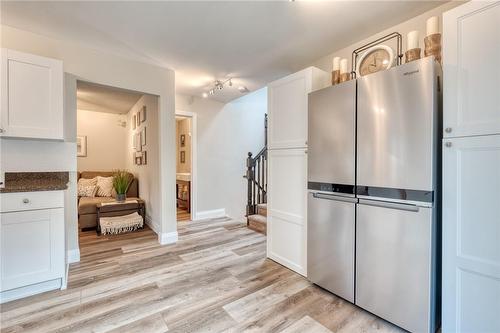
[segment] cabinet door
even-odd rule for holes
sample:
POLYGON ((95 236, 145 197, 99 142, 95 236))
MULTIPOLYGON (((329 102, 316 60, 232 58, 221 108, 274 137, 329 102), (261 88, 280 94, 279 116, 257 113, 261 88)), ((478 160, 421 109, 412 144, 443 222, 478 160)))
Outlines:
POLYGON ((65 273, 64 264, 65 251, 64 238, 64 209, 52 209, 5 213, 0 214, 2 231, 1 236, 1 291, 8 290, 63 277, 65 273))
POLYGON ((500 163, 500 135, 448 139, 444 139, 443 156, 443 306, 443 332, 500 332, 500 163))
POLYGON ((306 200, 307 178, 306 180, 307 157, 305 149, 287 149, 285 150, 269 150, 268 155, 268 172, 269 176, 268 191, 268 228, 267 249, 268 257, 301 274, 306 276, 306 228, 306 200))
POLYGON ((500 134, 500 10, 500 2, 477 2, 473 1, 445 13, 443 17, 443 32, 444 106, 444 137, 456 137, 477 135, 500 134))
POLYGON ((1 97, 1 135, 7 137, 17 137, 51 139, 63 139, 63 70, 61 61, 6 49, 2 49, 2 62, 1 87, 3 93, 1 97))

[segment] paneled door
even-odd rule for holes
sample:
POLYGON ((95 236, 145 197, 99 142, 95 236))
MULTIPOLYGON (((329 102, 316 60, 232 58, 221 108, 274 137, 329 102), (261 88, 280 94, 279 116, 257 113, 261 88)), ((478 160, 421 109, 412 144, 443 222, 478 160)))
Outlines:
POLYGON ((444 139, 443 156, 443 269, 443 321, 442 328, 444 333, 463 332, 491 333, 500 331, 500 135, 444 139))
POLYGON ((1 49, 1 88, 2 92, 1 101, 1 114, 0 135, 6 137, 36 138, 43 139, 55 139, 60 140, 64 139, 63 126, 63 67, 62 62, 58 60, 20 52, 8 49, 1 49))
POLYGON ((444 116, 444 137, 457 137, 477 135, 500 134, 500 2, 472 1, 445 13, 443 17, 443 48, 444 92, 443 96, 444 116))
POLYGON ((268 151, 268 204, 267 253, 268 257, 301 274, 306 276, 307 266, 307 249, 306 245, 307 237, 307 213, 306 209, 307 193, 307 155, 305 149, 285 149, 268 151))

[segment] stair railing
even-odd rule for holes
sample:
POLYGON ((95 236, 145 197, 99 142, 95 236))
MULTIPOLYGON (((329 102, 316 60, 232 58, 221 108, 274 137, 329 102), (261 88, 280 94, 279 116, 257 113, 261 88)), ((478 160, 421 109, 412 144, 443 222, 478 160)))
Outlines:
POLYGON ((257 213, 257 205, 260 204, 267 203, 267 147, 265 147, 253 158, 251 152, 248 153, 247 161, 247 170, 244 176, 247 180, 248 183, 247 188, 247 197, 246 216, 252 215, 257 213))
POLYGON ((267 139, 268 119, 268 115, 265 113, 264 124, 264 148, 254 157, 252 157, 253 153, 249 152, 246 161, 247 168, 246 173, 243 177, 246 178, 248 183, 247 188, 247 203, 246 208, 247 226, 248 224, 248 216, 252 215, 257 213, 257 205, 260 204, 267 203, 267 139))

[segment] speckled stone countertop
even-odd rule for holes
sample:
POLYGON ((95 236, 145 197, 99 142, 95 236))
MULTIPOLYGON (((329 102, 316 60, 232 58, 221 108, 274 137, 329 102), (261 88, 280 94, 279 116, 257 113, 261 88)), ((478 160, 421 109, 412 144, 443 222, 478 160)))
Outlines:
POLYGON ((4 179, 5 184, 4 188, 0 188, 0 193, 23 192, 43 191, 66 190, 69 179, 69 172, 6 172, 4 179))

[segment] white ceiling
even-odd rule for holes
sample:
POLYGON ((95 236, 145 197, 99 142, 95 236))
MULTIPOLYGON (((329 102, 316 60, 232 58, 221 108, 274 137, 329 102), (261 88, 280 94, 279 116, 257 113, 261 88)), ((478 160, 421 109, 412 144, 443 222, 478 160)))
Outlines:
POLYGON ((142 94, 122 89, 80 81, 77 81, 77 109, 90 111, 111 113, 120 114, 127 114, 140 98, 142 94))
POLYGON ((249 2, 243 1, 221 2, 182 2, 160 1, 156 2, 126 1, 15 2, 1 1, 1 20, 3 24, 45 35, 51 37, 80 43, 130 58, 171 68, 176 71, 176 88, 178 92, 198 96, 209 89, 214 79, 235 78, 233 87, 225 89, 213 98, 225 102, 242 95, 236 88, 240 85, 247 86, 251 92, 271 81, 304 67, 321 57, 424 12, 443 3, 439 1, 301 1, 249 2))

